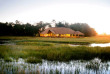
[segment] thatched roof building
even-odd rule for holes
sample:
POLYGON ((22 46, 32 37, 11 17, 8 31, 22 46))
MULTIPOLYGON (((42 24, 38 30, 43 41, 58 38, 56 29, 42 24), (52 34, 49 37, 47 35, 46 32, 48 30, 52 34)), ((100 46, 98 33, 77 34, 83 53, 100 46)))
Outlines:
POLYGON ((40 33, 40 36, 47 37, 72 37, 77 35, 77 36, 81 35, 85 35, 79 31, 75 31, 69 28, 61 27, 51 27, 53 28, 49 28, 44 31, 40 33))
POLYGON ((79 31, 75 31, 75 33, 74 34, 79 35, 83 35, 85 34, 79 31))
POLYGON ((74 34, 75 32, 75 31, 69 28, 61 27, 51 27, 53 28, 49 28, 42 32, 40 33, 42 34, 46 34, 50 31, 55 34, 74 34))

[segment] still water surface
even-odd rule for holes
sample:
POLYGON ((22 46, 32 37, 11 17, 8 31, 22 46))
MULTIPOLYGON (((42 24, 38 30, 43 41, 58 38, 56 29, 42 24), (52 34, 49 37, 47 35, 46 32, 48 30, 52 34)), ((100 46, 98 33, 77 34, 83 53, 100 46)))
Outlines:
POLYGON ((85 46, 94 47, 98 47, 96 46, 101 47, 110 47, 110 43, 92 43, 88 45, 80 45, 76 44, 78 45, 70 44, 68 45, 70 46, 85 46))

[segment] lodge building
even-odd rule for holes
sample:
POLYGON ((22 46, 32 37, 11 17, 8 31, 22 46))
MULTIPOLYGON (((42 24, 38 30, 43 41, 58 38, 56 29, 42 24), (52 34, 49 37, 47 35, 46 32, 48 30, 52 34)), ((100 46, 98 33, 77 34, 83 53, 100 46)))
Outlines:
POLYGON ((61 27, 53 27, 49 28, 44 31, 40 33, 40 37, 81 37, 85 35, 79 31, 75 31, 69 28, 61 27))

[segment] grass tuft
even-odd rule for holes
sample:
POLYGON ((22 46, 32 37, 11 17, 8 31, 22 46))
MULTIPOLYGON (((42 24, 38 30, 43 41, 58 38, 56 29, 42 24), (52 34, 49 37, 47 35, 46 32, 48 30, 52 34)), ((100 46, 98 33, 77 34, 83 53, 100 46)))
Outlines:
POLYGON ((33 57, 28 57, 30 58, 27 58, 26 62, 31 63, 42 63, 42 59, 37 58, 33 57))
POLYGON ((7 57, 3 59, 5 60, 3 61, 8 62, 12 62, 12 58, 7 57))

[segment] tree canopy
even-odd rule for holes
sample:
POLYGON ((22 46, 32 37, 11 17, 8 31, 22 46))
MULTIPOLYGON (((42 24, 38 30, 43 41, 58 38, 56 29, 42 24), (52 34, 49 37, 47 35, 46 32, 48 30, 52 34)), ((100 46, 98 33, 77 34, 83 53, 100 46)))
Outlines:
POLYGON ((22 24, 18 21, 15 22, 17 23, 6 23, 8 22, 4 23, 0 22, 0 36, 9 36, 7 35, 16 36, 36 36, 36 34, 38 34, 43 31, 45 30, 45 26, 47 25, 51 25, 48 23, 46 23, 40 22, 35 25, 29 24, 31 23, 22 24))
POLYGON ((74 23, 76 24, 72 24, 71 23, 70 28, 76 31, 79 31, 85 34, 85 36, 94 36, 98 34, 96 33, 95 29, 91 28, 88 24, 84 23, 74 23))
POLYGON ((71 30, 79 31, 83 33, 84 33, 85 36, 96 36, 97 34, 98 33, 94 30, 96 29, 91 28, 88 24, 84 23, 78 23, 70 24, 69 26, 69 23, 65 23, 59 22, 57 24, 56 22, 56 27, 65 27, 73 29, 71 30))

